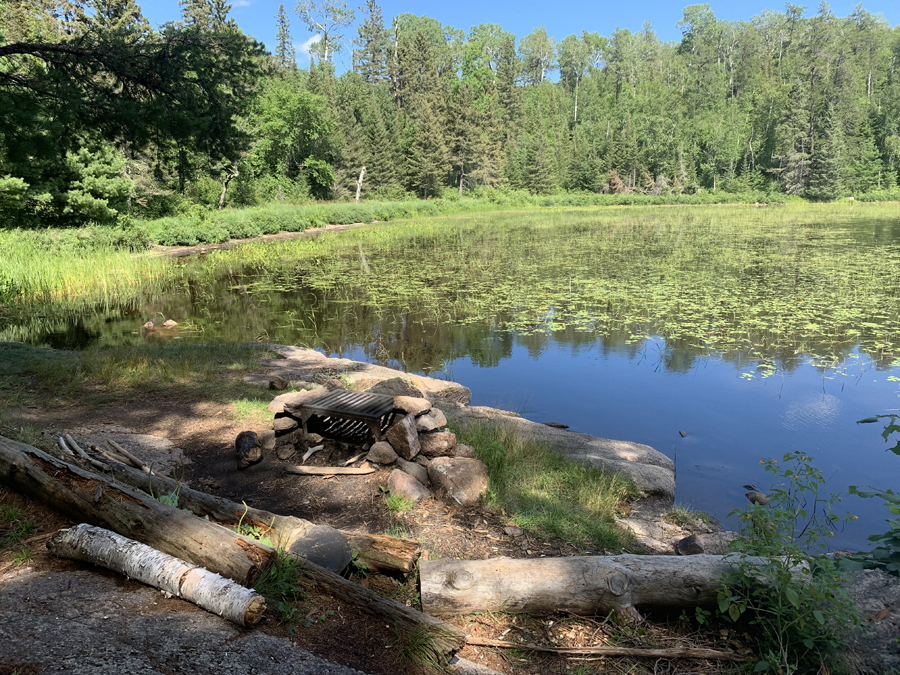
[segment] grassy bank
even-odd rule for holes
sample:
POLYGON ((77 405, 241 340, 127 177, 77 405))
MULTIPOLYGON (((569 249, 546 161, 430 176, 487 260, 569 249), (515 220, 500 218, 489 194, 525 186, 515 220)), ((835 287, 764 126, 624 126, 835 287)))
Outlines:
POLYGON ((523 435, 500 424, 481 423, 455 429, 460 441, 475 447, 476 457, 487 465, 490 484, 487 505, 508 515, 512 522, 539 535, 559 539, 575 547, 619 553, 631 538, 615 523, 623 499, 638 495, 633 483, 620 475, 573 461, 555 452, 549 443, 523 435))

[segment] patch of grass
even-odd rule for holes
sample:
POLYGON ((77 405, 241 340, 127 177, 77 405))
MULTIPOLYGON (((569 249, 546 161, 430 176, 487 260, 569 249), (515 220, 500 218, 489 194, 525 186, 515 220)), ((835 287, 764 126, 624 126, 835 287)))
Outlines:
POLYGON ((407 512, 413 509, 415 503, 414 500, 407 496, 402 494, 390 494, 385 500, 385 502, 389 512, 396 514, 407 512))
POLYGON ((667 513, 663 517, 665 521, 671 524, 683 527, 683 526, 695 524, 698 520, 708 525, 710 522, 710 517, 708 513, 694 509, 688 505, 679 503, 675 503, 667 513))
POLYGON ((439 649, 436 642, 446 637, 443 630, 434 626, 423 626, 415 631, 403 634, 398 634, 398 657, 400 661, 414 668, 416 672, 431 674, 451 672, 443 650, 439 649))
POLYGON ((18 553, 14 554, 11 559, 12 564, 16 566, 20 566, 32 562, 33 558, 32 550, 26 547, 21 549, 18 553))
POLYGON ((401 521, 394 521, 385 531, 385 535, 392 537, 404 539, 412 539, 412 533, 407 524, 401 521))
POLYGON ((505 511, 517 525, 545 536, 558 538, 577 547, 591 546, 611 552, 621 551, 630 537, 616 525, 617 506, 620 501, 637 494, 634 484, 618 474, 575 462, 554 451, 547 442, 525 437, 501 423, 479 423, 456 430, 460 442, 474 446, 477 458, 486 463, 490 484, 487 506, 505 511))
POLYGON ((263 572, 254 586, 255 590, 267 599, 276 603, 292 602, 302 599, 305 595, 305 591, 298 580, 298 569, 302 563, 282 550, 278 550, 274 560, 263 572))
POLYGON ((229 414, 232 419, 237 422, 244 422, 249 420, 255 422, 263 422, 271 419, 271 413, 268 412, 268 405, 271 400, 260 398, 242 398, 232 401, 232 410, 229 414))

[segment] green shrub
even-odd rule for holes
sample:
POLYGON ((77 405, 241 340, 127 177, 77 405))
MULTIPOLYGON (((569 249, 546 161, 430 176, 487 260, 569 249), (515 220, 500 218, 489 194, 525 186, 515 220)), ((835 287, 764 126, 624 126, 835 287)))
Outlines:
POLYGON ((718 599, 718 611, 728 620, 736 622, 747 620, 759 643, 760 658, 753 672, 771 672, 783 675, 820 672, 842 643, 841 635, 850 624, 858 623, 857 609, 840 584, 841 577, 834 560, 826 552, 828 538, 833 535, 836 522, 854 518, 849 515, 838 516, 832 509, 840 497, 822 492, 826 480, 807 454, 797 452, 784 454, 781 467, 774 459, 765 460, 766 470, 779 480, 768 493, 768 505, 755 504, 733 511, 741 520, 741 536, 732 543, 731 550, 741 555, 734 572, 725 578, 718 599))

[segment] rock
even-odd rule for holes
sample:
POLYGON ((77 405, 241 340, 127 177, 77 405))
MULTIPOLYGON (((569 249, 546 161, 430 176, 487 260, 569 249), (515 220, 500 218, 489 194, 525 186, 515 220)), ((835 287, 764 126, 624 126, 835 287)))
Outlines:
POLYGON ((147 330, 154 330, 155 326, 154 322, 152 320, 148 320, 142 327, 147 330))
POLYGON ((750 491, 745 495, 749 501, 755 504, 764 505, 769 504, 769 499, 764 493, 757 491, 750 491))
POLYGON ((387 440, 399 456, 407 460, 411 459, 419 453, 421 448, 419 439, 416 429, 416 421, 414 415, 409 414, 391 427, 385 435, 387 440))
POLYGON ((454 456, 458 457, 469 458, 475 458, 476 454, 475 452, 475 448, 469 445, 465 444, 457 444, 454 452, 454 456))
POLYGON ((419 388, 415 386, 405 378, 395 377, 380 382, 369 388, 367 392, 391 395, 395 397, 401 397, 424 398, 424 392, 419 388))
POLYGON ((277 451, 276 455, 279 460, 286 460, 293 456, 296 452, 296 447, 293 445, 284 445, 277 451))
POLYGON ((847 637, 848 649, 843 650, 841 656, 845 672, 868 674, 897 672, 900 667, 900 651, 896 648, 900 637, 900 579, 880 570, 859 570, 847 573, 844 588, 858 608, 861 616, 861 624, 849 630, 847 637))
POLYGON ((549 427, 561 429, 568 429, 570 426, 563 423, 555 422, 543 422, 544 425, 549 427))
POLYGON ((325 388, 320 388, 315 390, 294 392, 279 395, 272 400, 268 407, 269 411, 275 413, 281 413, 288 409, 295 409, 306 403, 310 402, 328 393, 325 388))
POLYGON ((456 436, 453 432, 447 431, 435 432, 418 435, 421 449, 421 453, 428 458, 453 456, 457 445, 456 436))
POLYGON ((262 449, 259 444, 257 434, 251 431, 243 431, 237 437, 235 443, 235 447, 237 459, 237 468, 241 470, 246 468, 252 464, 259 462, 262 458, 262 449))
POLYGON ((524 536, 525 532, 523 529, 516 526, 505 526, 503 532, 509 536, 516 537, 524 536))
POLYGON ((424 433, 436 430, 446 426, 447 422, 447 418, 443 412, 437 408, 433 408, 428 412, 416 418, 416 426, 418 432, 424 433))
POLYGON ((392 494, 398 494, 407 496, 415 502, 431 495, 427 488, 413 476, 400 469, 393 469, 386 482, 386 486, 392 494))
POLYGON ((476 663, 464 658, 455 655, 449 662, 450 672, 460 675, 502 675, 504 674, 481 664, 476 663))
POLYGON ((394 408, 407 414, 411 414, 418 416, 425 414, 433 407, 429 399, 406 396, 395 396, 394 401, 394 408))
POLYGON ((430 458, 425 457, 420 454, 415 457, 415 462, 422 466, 427 468, 431 462, 430 458))
POLYGON ((570 430, 557 429, 521 418, 514 413, 481 406, 469 407, 443 407, 449 418, 460 426, 487 421, 504 426, 521 435, 532 436, 551 445, 554 450, 573 460, 619 472, 634 482, 638 489, 647 494, 660 495, 671 504, 675 491, 675 465, 671 459, 649 446, 638 443, 600 438, 570 430))
POLYGON ((461 505, 470 505, 478 503, 482 495, 486 493, 488 486, 488 476, 486 466, 477 459, 439 457, 432 460, 428 468, 428 474, 433 484, 439 488, 443 495, 445 501, 449 503, 455 502, 461 505))
POLYGON ((392 464, 398 460, 398 455, 387 441, 375 442, 365 458, 371 462, 387 465, 392 464))
POLYGON ((273 422, 273 430, 276 435, 282 435, 299 427, 299 422, 295 419, 288 416, 276 417, 273 422))
POLYGON ((285 389, 289 386, 289 382, 283 378, 278 376, 274 376, 269 382, 269 390, 275 390, 280 391, 285 389))
POLYGON ((168 319, 161 325, 165 328, 169 329, 179 326, 178 322, 174 321, 175 320, 168 319))
POLYGON ((294 541, 288 549, 290 553, 301 556, 307 560, 335 573, 340 573, 350 562, 352 558, 352 553, 348 539, 332 526, 316 525, 311 528, 300 538, 294 541))
POLYGON ((721 555, 727 553, 729 542, 737 537, 736 532, 715 532, 706 534, 695 534, 682 539, 675 544, 675 552, 679 555, 693 555, 702 554, 721 555))
POLYGON ((276 435, 274 430, 267 430, 258 435, 258 440, 263 451, 269 452, 275 449, 276 441, 276 435))
POLYGON ((323 443, 324 437, 316 433, 309 433, 307 436, 307 447, 313 447, 323 443))
POLYGON ((429 400, 443 402, 445 401, 459 405, 466 406, 470 403, 472 395, 469 388, 457 383, 446 383, 443 387, 431 389, 428 393, 429 400))
POLYGON ((417 462, 408 461, 402 458, 397 458, 397 466, 402 470, 412 476, 422 484, 427 487, 430 483, 427 468, 417 462))

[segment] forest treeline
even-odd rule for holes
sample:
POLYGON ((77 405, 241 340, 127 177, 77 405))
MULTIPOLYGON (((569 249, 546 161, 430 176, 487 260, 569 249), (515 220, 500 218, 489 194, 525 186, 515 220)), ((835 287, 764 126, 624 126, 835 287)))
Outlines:
POLYGON ((541 195, 572 191, 669 195, 673 194, 775 192, 819 200, 896 189, 900 164, 900 30, 859 6, 847 17, 836 16, 824 3, 811 16, 795 4, 742 21, 718 20, 707 4, 685 8, 680 42, 660 41, 649 22, 636 32, 621 28, 606 36, 586 30, 557 41, 541 27, 519 38, 495 24, 480 24, 465 32, 425 16, 402 14, 387 20, 374 0, 354 10, 342 0, 304 1, 273 16, 279 35, 271 51, 239 29, 225 0, 181 0, 182 19, 153 30, 133 0, 0 0, 0 209, 4 226, 106 222, 133 216, 153 217, 268 202, 355 198, 358 186, 364 198, 387 200, 485 193, 493 189, 518 189, 541 195), (291 25, 316 34, 308 70, 297 68, 291 25), (335 54, 344 51, 353 67, 337 74, 335 54))

